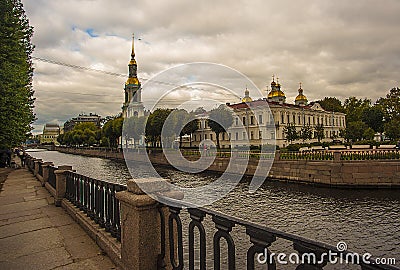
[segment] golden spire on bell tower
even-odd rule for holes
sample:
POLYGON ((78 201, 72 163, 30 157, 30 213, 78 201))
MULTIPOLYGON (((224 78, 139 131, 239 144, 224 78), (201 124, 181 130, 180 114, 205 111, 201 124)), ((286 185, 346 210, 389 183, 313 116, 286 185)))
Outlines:
POLYGON ((129 64, 132 65, 132 64, 136 65, 137 64, 135 58, 134 42, 134 34, 132 34, 132 48, 131 55, 131 59, 129 64))

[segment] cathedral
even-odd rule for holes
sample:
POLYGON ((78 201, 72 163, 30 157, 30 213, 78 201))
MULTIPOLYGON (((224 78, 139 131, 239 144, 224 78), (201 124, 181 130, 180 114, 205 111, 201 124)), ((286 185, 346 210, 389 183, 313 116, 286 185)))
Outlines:
MULTIPOLYGON (((342 140, 340 131, 345 129, 345 113, 327 111, 322 108, 320 104, 313 102, 309 103, 307 98, 304 93, 301 83, 294 104, 286 103, 286 96, 278 80, 275 83, 275 77, 273 76, 271 84, 271 89, 265 98, 253 100, 250 96, 249 90, 246 88, 242 99, 240 103, 233 104, 227 103, 228 106, 233 109, 234 113, 232 126, 226 132, 219 134, 219 140, 222 148, 239 147, 245 145, 259 146, 266 145, 277 145, 282 148, 289 144, 285 133, 285 129, 289 124, 295 127, 298 134, 304 126, 310 126, 312 133, 312 138, 304 141, 299 139, 289 143, 310 143, 318 141, 316 131, 316 126, 323 126, 323 137, 322 141, 342 140)), ((141 97, 141 84, 137 76, 137 63, 135 59, 134 42, 134 37, 132 43, 131 59, 128 65, 129 69, 129 75, 124 87, 125 99, 122 108, 122 114, 123 118, 147 116, 149 112, 145 110, 141 97)), ((197 116, 199 120, 199 129, 192 135, 191 142, 185 142, 185 146, 190 146, 197 147, 212 144, 206 140, 216 141, 216 134, 212 131, 208 125, 208 112, 197 116)))
MULTIPOLYGON (((345 129, 345 114, 337 112, 325 111, 320 104, 313 102, 309 103, 302 87, 301 82, 294 104, 286 103, 286 96, 279 82, 273 77, 271 84, 271 89, 265 98, 254 100, 250 97, 247 87, 240 103, 232 104, 226 103, 234 112, 234 120, 232 125, 226 133, 220 134, 220 143, 222 148, 237 147, 249 144, 253 146, 258 146, 275 144, 282 148, 289 144, 286 138, 285 129, 289 124, 294 125, 298 134, 303 126, 309 126, 312 130, 312 138, 304 141, 305 143, 318 142, 315 126, 323 126, 323 138, 321 142, 328 142, 334 139, 339 140, 343 140, 340 136, 340 131, 345 129)), ((207 140, 216 141, 215 134, 207 124, 207 115, 205 114, 200 118, 199 128, 193 136, 194 140, 191 146, 197 146, 202 145, 202 140, 207 140)), ((290 143, 302 143, 304 140, 298 139, 290 143)))

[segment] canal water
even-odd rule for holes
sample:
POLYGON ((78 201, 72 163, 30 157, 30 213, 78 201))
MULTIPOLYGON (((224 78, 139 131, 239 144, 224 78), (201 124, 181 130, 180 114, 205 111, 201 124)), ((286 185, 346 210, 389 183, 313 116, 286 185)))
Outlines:
MULTIPOLYGON (((346 242, 349 250, 362 254, 368 252, 375 257, 396 258, 396 265, 400 267, 400 190, 376 189, 346 189, 315 187, 309 185, 267 181, 253 194, 248 193, 249 178, 244 180, 224 198, 207 207, 230 215, 304 237, 328 243, 335 246, 340 240, 346 242)), ((32 156, 43 159, 43 161, 52 161, 56 165, 71 165, 78 173, 102 180, 113 182, 124 183, 131 177, 124 162, 61 153, 53 151, 46 151, 42 152, 29 152, 32 156)), ((195 175, 183 173, 169 168, 160 168, 160 174, 173 182, 186 186, 202 184, 215 180, 218 175, 204 173, 195 175)), ((293 251, 292 244, 288 242, 276 244, 280 247, 293 251)), ((245 254, 248 247, 248 245, 237 246, 237 254, 245 254)), ((242 242, 248 243, 248 237, 243 234, 239 236, 234 236, 242 242)), ((138 167, 137 172, 138 176, 146 176, 147 172, 138 167)), ((327 269, 355 269, 348 266, 336 266, 327 269)), ((209 219, 204 223, 212 228, 213 224, 209 219)), ((276 267, 281 270, 287 267, 276 267)), ((240 235, 235 230, 233 234, 240 235)), ((210 261, 208 267, 212 266, 210 261)))

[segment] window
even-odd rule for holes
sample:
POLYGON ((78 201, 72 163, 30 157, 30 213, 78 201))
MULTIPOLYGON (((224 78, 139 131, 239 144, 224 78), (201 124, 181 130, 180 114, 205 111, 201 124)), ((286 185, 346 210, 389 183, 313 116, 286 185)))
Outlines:
POLYGON ((254 132, 252 130, 250 135, 252 135, 250 137, 252 141, 254 138, 254 132))
POLYGON ((225 140, 225 133, 223 132, 221 136, 222 136, 222 140, 225 140))
POLYGON ((238 126, 238 117, 236 117, 235 120, 235 125, 238 126))
POLYGON ((207 140, 207 134, 205 134, 204 137, 205 140, 207 140))
POLYGON ((301 124, 301 117, 302 116, 298 115, 298 123, 301 124))
POLYGON ((245 140, 246 138, 246 132, 243 132, 242 135, 242 140, 245 140))
POLYGON ((239 140, 238 133, 239 132, 236 132, 235 137, 236 140, 239 140))
POLYGON ((231 133, 228 134, 228 138, 230 141, 231 137, 231 133))
POLYGON ((262 131, 259 131, 259 139, 262 139, 262 131))
POLYGON ((250 118, 250 124, 253 125, 254 125, 254 118, 253 114, 250 118))
POLYGON ((281 117, 281 123, 284 124, 284 114, 282 112, 281 117))
POLYGON ((210 134, 210 140, 213 140, 213 134, 210 134))
POLYGON ((259 124, 262 124, 263 122, 262 114, 261 116, 260 114, 258 120, 259 124))
POLYGON ((275 132, 271 132, 271 139, 275 139, 275 132))
POLYGON ((290 123, 290 117, 288 113, 287 118, 287 123, 290 123))
POLYGON ((202 139, 202 136, 200 134, 199 136, 199 141, 203 140, 202 139))
POLYGON ((194 135, 194 141, 196 141, 196 135, 194 135))
POLYGON ((308 124, 311 124, 311 119, 309 115, 308 120, 308 124))
POLYGON ((246 117, 243 117, 242 120, 243 125, 246 125, 246 117))

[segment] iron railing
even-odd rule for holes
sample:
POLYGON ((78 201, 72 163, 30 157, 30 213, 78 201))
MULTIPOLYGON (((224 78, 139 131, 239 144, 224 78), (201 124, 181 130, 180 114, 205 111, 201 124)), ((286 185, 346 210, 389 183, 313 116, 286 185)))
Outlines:
POLYGON ((53 166, 49 166, 48 169, 48 177, 47 181, 55 190, 56 188, 56 181, 55 170, 57 170, 57 167, 53 166))
POLYGON ((331 151, 315 151, 313 152, 281 152, 280 155, 280 159, 283 160, 333 160, 334 158, 334 153, 331 151))
POLYGON ((72 203, 103 228, 119 241, 120 241, 121 237, 120 210, 120 205, 119 200, 115 197, 115 193, 121 191, 126 190, 126 186, 118 184, 101 181, 69 171, 66 176, 66 198, 72 203))
MULTIPOLYGON (((273 254, 279 254, 279 252, 272 253, 271 246, 277 239, 288 241, 292 243, 293 248, 298 254, 300 258, 312 258, 310 259, 300 260, 299 265, 293 265, 293 269, 322 269, 329 264, 329 258, 325 254, 329 254, 350 264, 357 265, 363 270, 399 270, 400 268, 390 265, 382 265, 376 264, 376 260, 371 258, 366 262, 362 261, 361 254, 358 261, 352 257, 355 253, 345 250, 340 250, 336 247, 328 244, 308 239, 292 234, 223 214, 219 212, 204 208, 191 208, 192 206, 187 204, 179 206, 179 201, 163 197, 164 202, 168 201, 172 202, 174 206, 168 206, 169 209, 168 218, 160 208, 161 229, 161 251, 158 260, 158 269, 165 269, 167 259, 166 250, 166 223, 168 224, 169 262, 172 266, 172 270, 193 269, 221 269, 221 239, 225 240, 227 244, 227 258, 228 265, 227 269, 231 270, 238 269, 245 269, 242 265, 246 264, 246 269, 253 270, 258 262, 254 262, 260 253, 266 255, 265 263, 268 267, 267 269, 277 269, 277 264, 273 254), (236 260, 236 244, 231 234, 232 229, 236 226, 244 228, 247 238, 251 244, 247 251, 245 262, 238 263, 236 260), (216 230, 213 236, 212 245, 213 262, 208 261, 211 265, 207 265, 206 240, 206 230, 211 228, 205 226, 203 221, 207 216, 210 217, 215 226, 216 230), (183 228, 180 214, 183 209, 187 210, 190 217, 190 222, 188 226, 188 269, 185 265, 183 250, 183 228), (198 234, 198 243, 195 242, 195 228, 197 228, 198 234), (314 261, 312 256, 307 254, 314 254, 316 259, 314 261)), ((240 236, 240 241, 244 238, 240 236)))
POLYGON ((396 160, 400 159, 400 150, 398 149, 390 149, 386 150, 363 150, 355 151, 357 150, 347 151, 342 151, 341 154, 341 160, 396 160))

